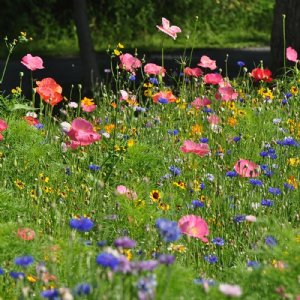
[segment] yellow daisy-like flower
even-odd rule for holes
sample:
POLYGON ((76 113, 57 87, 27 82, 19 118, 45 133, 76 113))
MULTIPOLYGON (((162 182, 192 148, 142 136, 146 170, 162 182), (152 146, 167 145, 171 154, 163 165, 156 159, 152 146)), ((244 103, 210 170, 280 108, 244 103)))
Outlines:
POLYGON ((145 205, 145 201, 141 199, 136 200, 134 202, 134 206, 137 207, 144 207, 145 205))
POLYGON ((111 133, 115 128, 115 125, 113 124, 109 124, 105 126, 104 127, 104 128, 107 133, 111 133))
POLYGON ((25 188, 25 183, 18 179, 17 178, 14 182, 17 188, 21 190, 25 188))
POLYGON ((197 125, 193 125, 191 131, 192 134, 195 135, 201 135, 203 132, 203 127, 201 125, 195 124, 197 125))
POLYGON ((174 185, 182 189, 186 189, 186 184, 184 182, 180 181, 176 182, 173 182, 173 186, 174 185))
POLYGON ((37 280, 37 278, 31 275, 29 275, 25 278, 31 283, 35 283, 37 280))
POLYGON ((237 123, 237 119, 233 117, 229 117, 231 118, 228 118, 227 122, 229 126, 234 127, 237 123))
POLYGON ((86 106, 90 106, 95 104, 93 100, 94 99, 92 99, 85 97, 83 97, 85 98, 81 100, 81 104, 86 106))
POLYGON ((157 190, 152 190, 150 193, 150 199, 154 202, 159 202, 160 198, 161 200, 161 195, 159 191, 157 190))
POLYGON ((49 181, 49 177, 46 176, 42 173, 40 173, 39 176, 40 180, 46 183, 50 182, 49 181))
POLYGON ((299 184, 295 177, 293 176, 289 176, 287 182, 287 183, 291 185, 296 189, 298 188, 299 184))
POLYGON ((290 92, 294 95, 298 95, 298 88, 296 86, 292 86, 290 90, 290 92))
POLYGON ((127 146, 130 147, 132 147, 134 144, 134 140, 133 139, 129 139, 127 142, 127 146))
POLYGON ((144 91, 144 96, 149 97, 153 96, 152 95, 152 91, 149 89, 148 89, 144 91))
POLYGON ((292 166, 299 166, 300 164, 300 158, 289 158, 288 160, 288 164, 292 166))
POLYGON ((124 249, 121 251, 123 255, 127 258, 128 261, 132 260, 132 256, 133 257, 131 249, 124 249))
POLYGON ((117 49, 114 49, 113 53, 115 54, 113 55, 119 56, 121 53, 122 52, 117 49))
POLYGON ((184 245, 180 244, 176 244, 170 243, 169 247, 167 249, 170 251, 174 252, 185 253, 186 251, 186 247, 184 245))
POLYGON ((160 210, 167 211, 170 209, 170 205, 162 202, 159 202, 157 206, 160 210))
POLYGON ((31 190, 30 193, 30 197, 34 199, 38 198, 37 197, 37 195, 36 190, 31 190))

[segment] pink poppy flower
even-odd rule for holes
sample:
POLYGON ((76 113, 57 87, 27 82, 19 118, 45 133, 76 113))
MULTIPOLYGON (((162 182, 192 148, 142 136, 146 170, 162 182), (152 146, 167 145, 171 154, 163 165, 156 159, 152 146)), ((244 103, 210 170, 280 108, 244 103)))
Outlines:
POLYGON ((125 100, 125 101, 129 99, 129 97, 128 93, 124 90, 120 90, 120 92, 121 96, 120 96, 119 100, 125 100))
POLYGON ((204 68, 209 68, 211 70, 215 70, 217 68, 216 63, 216 61, 215 60, 211 60, 209 57, 204 55, 200 58, 200 62, 196 65, 203 67, 204 68))
POLYGON ((149 75, 161 75, 163 77, 165 76, 166 70, 166 69, 153 63, 149 63, 144 66, 144 72, 149 75))
POLYGON ((199 77, 203 75, 203 71, 199 68, 195 67, 197 68, 192 68, 186 67, 184 70, 184 74, 188 75, 186 76, 197 77, 195 78, 199 77))
POLYGON ((245 220, 251 223, 256 222, 257 219, 256 216, 251 215, 247 215, 245 218, 245 220))
POLYGON ((141 61, 137 58, 128 53, 120 55, 120 68, 121 68, 129 72, 130 72, 134 73, 135 69, 140 68, 142 65, 141 61))
POLYGON ((209 84, 213 84, 215 85, 220 83, 223 79, 221 74, 217 73, 208 73, 210 74, 206 74, 203 78, 204 83, 209 84))
POLYGON ((210 124, 214 125, 218 125, 220 121, 220 119, 217 115, 213 114, 209 116, 208 115, 207 119, 210 124))
POLYGON ((216 96, 217 99, 220 99, 224 101, 236 100, 238 96, 238 93, 230 86, 227 86, 223 87, 219 87, 218 92, 218 94, 216 96))
POLYGON ((220 284, 219 287, 220 292, 221 292, 225 295, 233 297, 240 297, 242 294, 242 288, 241 290, 240 286, 236 285, 224 284, 220 284))
POLYGON ((101 137, 98 133, 94 131, 93 126, 92 124, 85 120, 81 118, 77 118, 70 124, 63 122, 61 125, 64 132, 70 137, 71 141, 71 143, 67 145, 69 147, 73 149, 75 149, 79 147, 80 146, 86 146, 91 144, 101 139, 101 137))
POLYGON ((3 136, 1 133, 3 131, 7 129, 8 127, 7 123, 3 120, 1 118, 0 120, 0 141, 3 140, 4 137, 3 136))
POLYGON ((41 97, 44 101, 52 106, 53 106, 62 101, 63 100, 63 96, 61 95, 62 91, 62 87, 58 84, 57 84, 55 80, 51 78, 45 78, 40 81, 36 81, 37 86, 36 91, 41 97))
POLYGON ((32 71, 34 71, 38 69, 44 69, 43 62, 42 58, 41 58, 38 56, 33 56, 30 54, 28 54, 22 58, 21 63, 26 66, 26 67, 32 71))
POLYGON ((81 104, 81 107, 84 112, 92 112, 97 109, 97 105, 96 104, 88 105, 81 104))
POLYGON ((244 177, 256 177, 260 175, 260 171, 261 171, 259 166, 253 162, 244 159, 240 159, 234 166, 235 171, 241 176, 244 177))
POLYGON ((163 99, 163 100, 167 101, 167 103, 175 102, 177 100, 175 96, 173 95, 171 91, 163 91, 159 92, 153 95, 152 98, 154 103, 158 103, 159 101, 163 99))
POLYGON ((193 153, 201 157, 208 155, 210 152, 209 145, 206 143, 200 143, 198 144, 190 140, 185 140, 183 146, 181 146, 180 150, 185 153, 193 153))
POLYGON ((293 62, 297 62, 298 60, 298 55, 296 50, 291 47, 288 47, 286 50, 286 58, 291 61, 293 62))
POLYGON ((136 192, 129 189, 126 186, 122 185, 118 185, 116 189, 116 194, 123 195, 127 197, 128 199, 132 200, 136 200, 138 197, 136 192))
POLYGON ((27 241, 32 240, 35 238, 35 231, 29 228, 19 228, 17 233, 18 237, 22 239, 27 241))
POLYGON ((181 217, 179 221, 178 222, 178 226, 181 232, 189 236, 201 239, 203 242, 208 243, 208 239, 204 236, 208 236, 209 232, 208 226, 205 220, 195 215, 187 215, 182 217, 181 217))
POLYGON ((198 110, 199 109, 202 107, 206 106, 211 104, 211 101, 207 98, 201 98, 200 97, 196 98, 193 102, 191 102, 192 107, 193 107, 198 110))
POLYGON ((175 26, 170 26, 170 22, 166 18, 162 18, 162 26, 158 25, 156 27, 161 31, 172 37, 175 40, 177 37, 177 33, 180 33, 181 31, 181 29, 179 27, 175 26))

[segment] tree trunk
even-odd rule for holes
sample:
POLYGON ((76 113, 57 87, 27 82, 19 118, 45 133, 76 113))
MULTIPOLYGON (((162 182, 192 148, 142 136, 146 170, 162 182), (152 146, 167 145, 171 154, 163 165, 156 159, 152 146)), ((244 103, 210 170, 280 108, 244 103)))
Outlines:
POLYGON ((284 66, 285 53, 285 49, 290 46, 296 50, 300 55, 300 0, 276 0, 274 11, 274 16, 272 32, 271 37, 271 45, 272 67, 272 71, 278 74, 283 71, 282 67, 284 66), (282 15, 286 16, 285 23, 286 31, 285 29, 286 42, 284 46, 283 21, 282 15))
POLYGON ((86 0, 73 0, 74 19, 77 31, 78 40, 82 65, 83 71, 83 93, 86 95, 91 95, 95 83, 99 77, 99 72, 95 53, 93 48, 93 44, 90 32, 88 21, 87 11, 86 6, 86 0))

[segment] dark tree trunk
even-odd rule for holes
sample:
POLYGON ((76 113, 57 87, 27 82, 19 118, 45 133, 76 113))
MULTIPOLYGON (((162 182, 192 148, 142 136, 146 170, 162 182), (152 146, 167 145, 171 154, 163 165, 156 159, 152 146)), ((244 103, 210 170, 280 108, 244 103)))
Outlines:
POLYGON ((74 19, 77 31, 78 40, 83 71, 83 84, 84 88, 83 91, 85 95, 91 95, 93 86, 99 77, 99 72, 95 53, 93 48, 93 44, 90 32, 88 21, 86 6, 86 0, 73 0, 74 19))
POLYGON ((283 19, 282 15, 286 15, 285 23, 286 31, 286 43, 285 48, 290 46, 296 50, 300 54, 300 0, 276 0, 274 11, 274 16, 272 32, 271 37, 271 45, 272 65, 272 69, 276 74, 280 73, 284 65, 285 53, 284 45, 283 24, 283 19))

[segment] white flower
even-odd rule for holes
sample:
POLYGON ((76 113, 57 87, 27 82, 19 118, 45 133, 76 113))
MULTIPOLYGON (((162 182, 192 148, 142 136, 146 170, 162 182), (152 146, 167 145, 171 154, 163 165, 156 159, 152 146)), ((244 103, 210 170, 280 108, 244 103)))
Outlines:
POLYGON ((34 112, 28 112, 27 111, 26 116, 29 117, 37 118, 37 114, 34 112))
POLYGON ((70 131, 72 127, 70 123, 66 122, 62 122, 60 125, 62 130, 65 132, 70 132, 70 131))
POLYGON ((110 138, 110 134, 105 132, 101 134, 103 135, 101 136, 104 136, 106 138, 110 138))
POLYGON ((74 102, 70 102, 68 105, 68 107, 73 108, 77 108, 78 107, 78 103, 74 102))
POLYGON ((221 292, 225 295, 235 297, 240 297, 242 294, 242 288, 241 290, 240 286, 236 285, 224 284, 220 284, 219 287, 220 292, 221 292))

